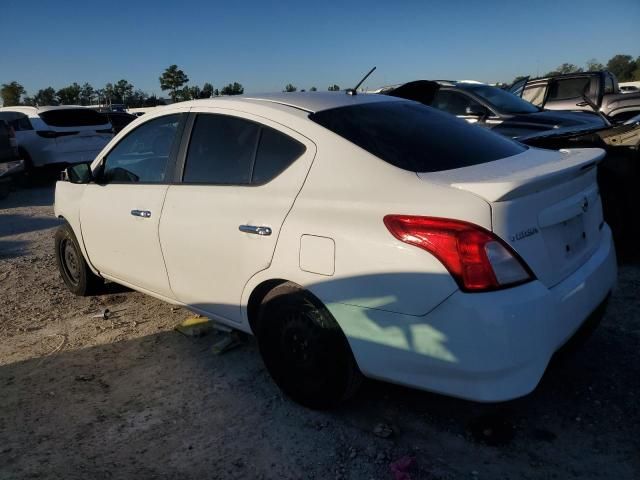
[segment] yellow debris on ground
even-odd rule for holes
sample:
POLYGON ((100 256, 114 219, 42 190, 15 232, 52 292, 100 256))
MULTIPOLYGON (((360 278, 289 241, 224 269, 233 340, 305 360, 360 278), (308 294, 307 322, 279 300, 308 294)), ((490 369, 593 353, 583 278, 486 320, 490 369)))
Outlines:
POLYGON ((193 316, 187 318, 174 328, 175 330, 187 336, 196 337, 205 335, 214 328, 213 321, 208 318, 200 316, 193 316))

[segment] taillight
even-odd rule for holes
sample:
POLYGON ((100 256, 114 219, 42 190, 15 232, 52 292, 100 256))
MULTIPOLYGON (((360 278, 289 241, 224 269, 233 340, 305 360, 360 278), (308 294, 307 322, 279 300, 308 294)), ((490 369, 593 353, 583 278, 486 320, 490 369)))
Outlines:
POLYGON ((517 285, 533 280, 534 276, 528 267, 512 249, 493 233, 479 226, 463 221, 442 218, 400 215, 388 215, 384 217, 384 222, 389 231, 399 240, 426 250, 440 260, 456 281, 463 291, 473 292, 497 290, 517 285))
POLYGON ((43 130, 39 130, 35 132, 41 137, 50 139, 59 137, 66 136, 74 135, 78 133, 77 131, 68 131, 60 132, 62 131, 43 130))

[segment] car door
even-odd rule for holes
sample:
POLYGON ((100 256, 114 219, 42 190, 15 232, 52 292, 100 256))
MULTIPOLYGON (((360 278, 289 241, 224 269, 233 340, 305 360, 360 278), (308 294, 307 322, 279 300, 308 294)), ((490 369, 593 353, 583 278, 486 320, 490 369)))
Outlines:
POLYGON ((244 113, 200 107, 197 113, 192 113, 186 128, 190 137, 189 143, 183 147, 181 184, 171 185, 168 189, 160 225, 160 238, 172 289, 178 300, 205 314, 218 319, 241 322, 240 300, 244 286, 254 274, 269 267, 281 227, 302 186, 315 155, 315 145, 305 137, 276 123, 244 113))
POLYGON ((182 129, 187 115, 185 111, 153 118, 137 127, 120 140, 101 160, 101 168, 96 172, 97 182, 88 184, 83 196, 80 217, 83 238, 90 262, 106 277, 167 298, 173 297, 168 280, 160 246, 158 231, 165 196, 175 171, 175 158, 182 129))

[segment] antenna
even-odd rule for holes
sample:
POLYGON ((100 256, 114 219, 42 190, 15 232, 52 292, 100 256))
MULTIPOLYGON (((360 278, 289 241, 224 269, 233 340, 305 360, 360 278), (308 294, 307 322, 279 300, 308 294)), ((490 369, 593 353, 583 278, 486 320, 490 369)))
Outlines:
POLYGON ((354 88, 348 89, 346 90, 346 94, 351 95, 357 95, 357 90, 372 73, 376 70, 376 66, 374 66, 361 80, 354 88))

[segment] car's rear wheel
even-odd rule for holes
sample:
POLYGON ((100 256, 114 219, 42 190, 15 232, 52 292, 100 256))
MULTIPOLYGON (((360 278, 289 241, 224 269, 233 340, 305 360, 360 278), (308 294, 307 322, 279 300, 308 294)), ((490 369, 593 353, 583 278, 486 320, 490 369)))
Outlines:
POLYGON ((57 263, 62 279, 70 291, 76 295, 81 296, 87 296, 96 292, 103 283, 103 280, 92 272, 84 259, 77 240, 73 231, 69 224, 65 224, 59 227, 55 235, 55 250, 57 263))
POLYGON ((362 380, 362 376, 357 366, 346 337, 329 311, 313 296, 296 285, 286 283, 277 287, 267 294, 261 305, 257 333, 259 348, 267 369, 278 386, 295 401, 307 407, 321 409, 334 407, 354 394, 362 380))

